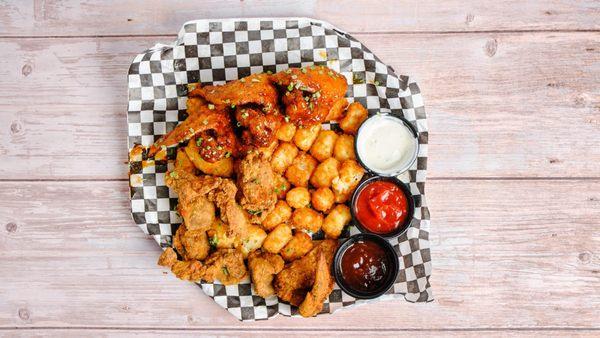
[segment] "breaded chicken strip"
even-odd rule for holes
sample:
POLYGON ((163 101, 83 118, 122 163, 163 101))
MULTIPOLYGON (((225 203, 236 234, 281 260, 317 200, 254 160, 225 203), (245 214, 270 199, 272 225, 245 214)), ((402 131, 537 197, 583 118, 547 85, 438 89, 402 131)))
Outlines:
POLYGON ((206 231, 200 230, 188 230, 184 224, 181 224, 177 230, 175 236, 173 236, 173 245, 174 247, 184 260, 204 260, 208 255, 210 248, 206 231))
POLYGON ((279 273, 284 268, 284 261, 279 255, 258 251, 253 251, 248 257, 248 263, 255 292, 261 297, 266 298, 276 293, 272 285, 272 282, 275 274, 279 273))
POLYGON ((312 317, 319 313, 323 307, 323 303, 327 298, 333 289, 334 281, 330 272, 330 266, 327 262, 326 258, 322 251, 319 251, 316 268, 315 279, 312 289, 307 293, 306 297, 299 307, 299 313, 304 317, 312 317))
POLYGON ((216 280, 218 280, 225 285, 237 284, 246 277, 247 271, 245 266, 242 252, 236 249, 219 249, 210 255, 204 262, 206 268, 205 272, 202 276, 202 279, 212 284, 216 280))
POLYGON ((307 254, 303 257, 294 261, 288 265, 276 276, 274 284, 278 297, 282 300, 288 302, 293 305, 298 306, 303 302, 307 294, 314 284, 317 267, 319 252, 323 252, 328 268, 332 263, 334 253, 338 245, 337 240, 324 240, 317 245, 307 254))
POLYGON ((267 158, 263 155, 255 152, 252 152, 239 162, 238 170, 237 181, 242 193, 240 204, 251 216, 251 222, 257 224, 266 218, 267 214, 273 210, 278 198, 274 188, 275 175, 267 158))

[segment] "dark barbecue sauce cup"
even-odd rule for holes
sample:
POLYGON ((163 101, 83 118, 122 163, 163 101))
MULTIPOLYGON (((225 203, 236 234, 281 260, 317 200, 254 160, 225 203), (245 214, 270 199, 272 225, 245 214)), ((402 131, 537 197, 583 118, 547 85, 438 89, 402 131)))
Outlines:
POLYGON ((397 255, 393 247, 387 240, 380 236, 373 234, 368 234, 362 233, 350 237, 338 248, 334 257, 334 275, 336 282, 344 292, 353 297, 359 299, 371 299, 379 297, 388 291, 393 285, 396 279, 399 269, 399 264, 397 255))

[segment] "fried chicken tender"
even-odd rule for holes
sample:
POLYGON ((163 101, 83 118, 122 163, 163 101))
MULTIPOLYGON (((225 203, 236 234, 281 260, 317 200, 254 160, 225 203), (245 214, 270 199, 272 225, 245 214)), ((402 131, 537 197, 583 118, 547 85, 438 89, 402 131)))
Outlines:
POLYGON ((330 267, 333 260, 333 256, 338 245, 337 240, 332 240, 328 239, 323 241, 317 245, 307 254, 301 258, 292 262, 283 269, 275 278, 274 286, 278 297, 282 300, 288 302, 293 305, 298 306, 303 302, 308 292, 315 282, 315 276, 317 268, 317 263, 319 252, 323 252, 327 266, 330 267))
POLYGON ((202 260, 208 256, 210 248, 206 231, 200 230, 188 230, 184 224, 181 224, 178 228, 175 235, 173 238, 173 246, 182 257, 185 260, 202 260))
POLYGON ((327 262, 325 254, 319 249, 315 275, 315 280, 311 290, 307 293, 306 297, 299 307, 299 313, 304 317, 311 317, 316 315, 322 310, 323 304, 333 289, 334 281, 330 272, 330 266, 327 262))
POLYGON ((272 285, 273 277, 282 270, 284 266, 284 261, 279 255, 258 251, 253 251, 248 257, 248 267, 251 273, 251 277, 255 292, 261 297, 266 298, 275 294, 275 290, 272 285))
POLYGON ((190 96, 199 96, 215 105, 240 106, 249 104, 253 104, 262 106, 266 113, 279 113, 278 98, 277 90, 271 81, 270 75, 263 73, 258 74, 254 74, 238 80, 229 82, 223 85, 210 85, 199 87, 190 92, 190 96))
POLYGON ((210 255, 204 262, 206 267, 205 272, 202 276, 202 279, 212 284, 215 280, 219 280, 224 285, 238 284, 241 280, 245 278, 247 273, 246 267, 244 263, 244 259, 241 251, 234 249, 219 249, 210 255))
POLYGON ((163 251, 158 260, 158 265, 171 268, 177 261, 177 255, 173 248, 169 247, 163 251))
POLYGON ((252 152, 239 162, 237 181, 242 193, 240 201, 241 206, 251 214, 251 222, 257 224, 261 222, 274 207, 277 200, 277 195, 274 190, 275 175, 268 160, 262 155, 252 152))
POLYGON ((166 175, 165 183, 177 192, 179 199, 179 211, 183 218, 187 228, 191 230, 209 230, 215 219, 215 215, 214 204, 220 211, 220 217, 222 221, 228 225, 228 235, 234 234, 240 236, 246 232, 249 222, 245 213, 235 199, 237 188, 234 182, 230 179, 211 176, 198 176, 179 170, 175 170, 166 175), (206 206, 208 200, 212 206, 212 209, 206 206), (201 224, 198 220, 202 220, 201 224))
POLYGON ((194 260, 189 261, 178 261, 173 264, 171 268, 172 273, 178 278, 183 280, 192 281, 196 282, 200 280, 205 272, 205 267, 201 262, 194 260))
POLYGON ((283 96, 282 101, 286 107, 286 113, 293 123, 307 125, 324 122, 334 104, 339 100, 344 97, 347 89, 347 82, 345 77, 338 73, 324 66, 311 66, 302 68, 291 68, 287 70, 279 72, 273 75, 273 81, 281 86, 286 87, 287 91, 283 96))
POLYGON ((179 196, 178 211, 183 218, 187 228, 191 230, 208 230, 215 219, 215 204, 206 197, 206 192, 201 189, 201 183, 199 178, 192 174, 186 171, 177 169, 170 174, 166 176, 166 185, 175 190, 179 196))

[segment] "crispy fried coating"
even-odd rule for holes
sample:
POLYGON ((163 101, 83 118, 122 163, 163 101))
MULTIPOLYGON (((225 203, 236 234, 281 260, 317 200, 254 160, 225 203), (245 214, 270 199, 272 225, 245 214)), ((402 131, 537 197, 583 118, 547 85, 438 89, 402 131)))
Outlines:
POLYGON ((202 279, 210 283, 214 282, 215 280, 219 280, 222 284, 227 285, 236 284, 246 277, 247 272, 242 252, 236 249, 219 249, 210 255, 204 262, 206 268, 205 272, 202 276, 202 279))
POLYGON ((330 266, 327 262, 325 254, 320 250, 319 250, 316 268, 314 283, 311 290, 307 294, 304 300, 299 307, 299 313, 304 317, 312 317, 319 313, 322 309, 323 303, 332 291, 334 282, 330 272, 330 266))
POLYGON ((277 200, 277 195, 274 190, 275 175, 268 160, 262 155, 252 152, 245 157, 239 164, 237 181, 242 194, 240 201, 241 206, 251 214, 251 223, 259 224, 274 207, 277 200))
POLYGON ((199 281, 202 277, 205 272, 205 266, 201 262, 194 260, 188 261, 178 261, 173 264, 171 268, 172 273, 177 277, 183 280, 192 281, 199 281))
POLYGON ((328 267, 330 267, 333 259, 333 256, 338 245, 336 240, 324 240, 317 245, 307 254, 301 258, 292 262, 288 265, 276 276, 274 284, 278 297, 282 300, 288 302, 293 305, 298 306, 303 302, 308 292, 315 281, 315 275, 317 266, 317 262, 319 250, 323 253, 328 267))
POLYGON ((287 263, 300 258, 310 251, 313 247, 313 242, 310 235, 302 231, 297 231, 292 238, 281 251, 280 253, 282 257, 287 263))
POLYGON ((361 166, 355 160, 349 159, 341 163, 339 170, 339 173, 338 177, 333 178, 331 182, 332 189, 336 197, 336 202, 341 203, 338 200, 338 196, 343 196, 347 197, 352 194, 352 193, 359 183, 365 173, 365 169, 361 166))
POLYGON ((286 107, 286 113, 294 123, 306 125, 324 122, 334 104, 339 100, 344 97, 347 89, 347 82, 345 77, 338 73, 331 70, 324 66, 312 66, 301 68, 291 68, 287 70, 279 72, 273 75, 274 82, 288 90, 281 99, 286 107))
POLYGON ((186 171, 177 169, 166 176, 166 184, 175 191, 179 195, 178 210, 180 214, 183 218, 187 228, 191 230, 208 230, 215 219, 215 207, 213 202, 206 197, 206 192, 201 189, 199 179, 194 175, 186 171))
POLYGON ((284 261, 279 255, 275 254, 258 251, 253 251, 248 257, 248 267, 251 273, 251 277, 255 292, 261 297, 266 298, 275 294, 275 290, 272 285, 273 277, 282 270, 284 266, 284 261))
POLYGON ((157 263, 158 265, 171 268, 177 261, 177 255, 173 248, 169 247, 162 252, 162 253, 159 258, 157 263))
POLYGON ((181 224, 178 228, 175 235, 173 238, 173 246, 182 257, 185 260, 202 260, 208 256, 210 248, 206 231, 202 230, 188 230, 185 224, 181 224))

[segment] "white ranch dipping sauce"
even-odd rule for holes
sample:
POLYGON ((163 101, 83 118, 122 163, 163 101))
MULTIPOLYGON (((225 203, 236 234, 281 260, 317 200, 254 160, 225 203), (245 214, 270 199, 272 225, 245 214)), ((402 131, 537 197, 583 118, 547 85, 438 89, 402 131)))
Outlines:
POLYGON ((365 166, 374 172, 381 175, 395 175, 407 170, 416 158, 418 150, 418 141, 410 129, 405 125, 403 121, 392 116, 384 115, 375 115, 364 122, 359 131, 356 139, 358 156, 365 166))

